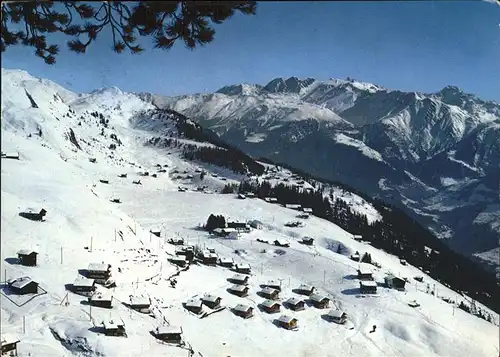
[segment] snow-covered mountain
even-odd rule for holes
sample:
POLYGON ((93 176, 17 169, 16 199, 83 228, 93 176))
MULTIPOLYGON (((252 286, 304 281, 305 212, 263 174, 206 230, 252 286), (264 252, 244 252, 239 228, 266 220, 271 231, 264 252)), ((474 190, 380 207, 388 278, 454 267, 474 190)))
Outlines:
POLYGON ((215 131, 224 139, 251 154, 286 163, 325 178, 341 181, 369 194, 403 207, 440 237, 447 239, 455 249, 468 254, 484 252, 497 247, 500 236, 499 226, 494 223, 500 216, 497 208, 500 202, 500 105, 494 102, 484 101, 451 85, 436 93, 403 92, 349 79, 332 79, 325 81, 292 77, 287 79, 278 78, 265 85, 244 84, 227 86, 212 94, 201 94, 176 97, 150 96, 148 100, 160 107, 169 107, 191 117, 215 131))
MULTIPOLYGON (((26 276, 39 283, 36 294, 19 295, 3 281, 0 291, 2 346, 18 340, 18 356, 84 356, 275 356, 277 352, 291 356, 329 356, 333 354, 415 356, 489 356, 498 354, 498 315, 480 303, 471 304, 471 299, 463 292, 458 293, 414 266, 400 263, 399 258, 364 242, 355 241, 352 235, 329 221, 311 216, 303 227, 287 228, 285 223, 296 219, 297 211, 257 199, 238 199, 236 195, 216 193, 225 185, 249 177, 219 166, 184 160, 182 151, 191 146, 214 148, 216 140, 189 120, 172 112, 158 110, 149 102, 115 88, 97 90, 91 93, 73 93, 49 81, 32 77, 24 71, 2 70, 2 152, 1 179, 1 269, 4 279, 21 289, 28 280, 14 280, 26 276), (172 263, 178 249, 167 241, 176 237, 199 249, 215 251, 219 258, 250 265, 249 296, 239 297, 227 292, 234 272, 227 268, 194 263, 186 271, 172 263), (283 304, 280 314, 267 314, 262 309, 261 285, 271 280, 280 282, 279 303, 291 297, 300 298, 295 289, 301 284, 310 284, 330 299, 329 306, 347 313, 346 325, 333 324, 327 317, 328 310, 317 309, 307 297, 304 311, 293 311, 283 304), (98 296, 112 295, 112 308, 90 307, 87 298, 72 292, 73 282, 77 283, 91 262, 111 264, 111 277, 117 287, 97 286, 98 296), (199 228, 213 212, 236 221, 259 220, 256 228, 234 240, 215 238, 199 228), (221 297, 222 310, 213 310, 203 304, 201 317, 189 312, 182 304, 199 299, 207 293, 221 297), (160 342, 150 333, 163 326, 182 327, 183 345, 160 342), (355 270, 369 268, 378 284, 377 294, 361 294, 355 270), (404 292, 386 288, 383 282, 389 272, 409 279, 404 292), (15 256, 22 249, 38 252, 37 266, 22 266, 15 256), (494 323, 489 323, 456 307, 459 301, 491 315, 494 323), (298 332, 279 328, 275 320, 282 314, 298 319, 298 332), (123 323, 128 338, 104 335, 102 321, 110 327, 123 323), (18 214, 30 209, 38 212, 43 207, 47 212, 43 222, 26 219, 18 214), (233 310, 240 303, 253 308, 254 317, 247 319, 238 318, 233 310), (143 314, 128 307, 135 300, 150 301, 150 314, 143 314), (370 254, 373 265, 358 262, 349 258, 357 251, 370 254), (315 238, 312 247, 298 243, 306 236, 315 238), (287 241, 289 247, 278 247, 261 242, 287 241)), ((332 194, 375 222, 382 214, 360 197, 342 190, 331 190, 332 194)), ((274 175, 271 181, 296 180, 289 170, 262 163, 274 175)), ((350 139, 339 136, 338 141, 351 143, 350 139)), ((307 190, 315 187, 304 183, 307 190)))

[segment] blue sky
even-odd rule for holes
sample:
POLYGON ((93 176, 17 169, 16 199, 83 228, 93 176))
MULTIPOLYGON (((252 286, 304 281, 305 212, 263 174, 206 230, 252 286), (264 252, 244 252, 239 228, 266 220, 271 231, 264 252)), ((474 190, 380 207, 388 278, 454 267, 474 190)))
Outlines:
POLYGON ((276 77, 312 77, 321 79, 349 77, 382 85, 391 89, 413 90, 427 92, 436 91, 449 84, 456 85, 485 99, 500 101, 500 6, 480 1, 342 2, 271 2, 258 4, 257 16, 236 15, 227 22, 216 26, 216 38, 211 44, 193 51, 184 48, 183 43, 178 43, 168 52, 152 49, 140 55, 115 54, 109 49, 110 38, 100 37, 83 56, 62 50, 54 66, 49 66, 33 55, 31 49, 22 46, 10 47, 2 56, 2 67, 24 69, 36 76, 48 78, 74 91, 90 91, 100 87, 116 86, 126 91, 145 91, 167 95, 175 95, 216 90, 225 85, 244 82, 265 84, 276 77))

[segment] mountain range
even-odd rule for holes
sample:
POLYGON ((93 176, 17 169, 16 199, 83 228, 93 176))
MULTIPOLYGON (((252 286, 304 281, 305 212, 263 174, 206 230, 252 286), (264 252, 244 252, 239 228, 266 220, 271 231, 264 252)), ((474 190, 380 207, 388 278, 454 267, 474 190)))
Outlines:
POLYGON ((345 183, 374 197, 380 198, 402 208, 459 252, 476 255, 490 260, 498 248, 500 233, 500 105, 490 101, 485 101, 454 86, 448 86, 434 93, 405 92, 355 80, 351 78, 323 80, 291 78, 275 78, 266 85, 243 84, 227 85, 216 92, 172 97, 143 93, 137 95, 160 108, 169 108, 196 120, 203 126, 216 132, 222 139, 252 155, 291 165, 320 177, 345 183))

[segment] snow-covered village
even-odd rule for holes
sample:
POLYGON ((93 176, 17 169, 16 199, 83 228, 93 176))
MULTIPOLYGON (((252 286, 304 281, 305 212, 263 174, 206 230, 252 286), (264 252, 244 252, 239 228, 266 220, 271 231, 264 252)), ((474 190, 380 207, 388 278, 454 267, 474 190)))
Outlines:
MULTIPOLYGON (((494 273, 453 250, 400 209, 353 188, 346 182, 323 179, 288 165, 248 154, 198 123, 198 117, 184 113, 178 102, 170 108, 159 106, 151 96, 113 86, 87 91, 76 91, 66 84, 24 70, 1 68, 1 262, 0 316, 2 356, 42 357, 61 356, 170 356, 174 357, 329 356, 499 356, 499 286, 494 273)), ((371 158, 374 150, 355 147, 371 158)), ((352 139, 342 141, 353 147, 352 139)))

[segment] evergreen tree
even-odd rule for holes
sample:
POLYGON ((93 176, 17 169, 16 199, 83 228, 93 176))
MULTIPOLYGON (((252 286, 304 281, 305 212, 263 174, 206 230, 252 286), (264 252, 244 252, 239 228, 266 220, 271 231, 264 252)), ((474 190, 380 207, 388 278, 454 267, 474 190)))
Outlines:
POLYGON ((208 219, 205 225, 205 229, 209 231, 211 231, 217 228, 225 228, 226 226, 226 222, 224 216, 211 214, 208 219))
POLYGON ((362 262, 370 264, 372 263, 372 259, 370 254, 368 253, 364 253, 364 254, 361 259, 361 263, 362 262))

